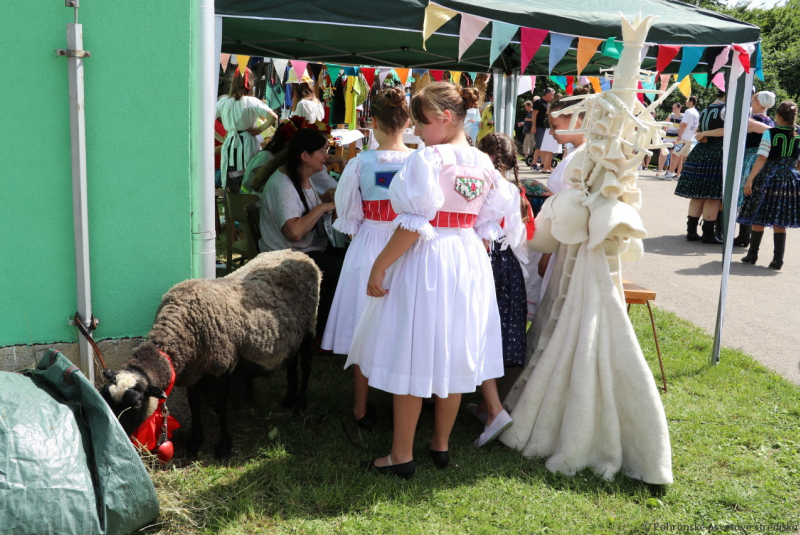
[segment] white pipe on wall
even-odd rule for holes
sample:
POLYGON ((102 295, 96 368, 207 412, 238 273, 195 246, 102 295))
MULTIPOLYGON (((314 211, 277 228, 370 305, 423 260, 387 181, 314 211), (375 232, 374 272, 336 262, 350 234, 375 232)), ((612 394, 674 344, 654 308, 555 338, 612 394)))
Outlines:
POLYGON ((219 56, 214 53, 215 32, 214 0, 191 0, 191 58, 190 62, 191 98, 190 122, 191 194, 192 274, 193 278, 216 278, 216 258, 214 212, 214 192, 213 139, 219 56))

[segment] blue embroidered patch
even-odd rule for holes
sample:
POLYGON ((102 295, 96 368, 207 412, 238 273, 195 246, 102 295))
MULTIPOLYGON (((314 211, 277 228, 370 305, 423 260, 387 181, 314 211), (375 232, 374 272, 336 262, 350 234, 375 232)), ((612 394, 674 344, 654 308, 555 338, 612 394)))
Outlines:
POLYGON ((392 171, 379 171, 375 172, 375 185, 383 188, 388 189, 391 183, 394 176, 398 171, 394 170, 392 171))

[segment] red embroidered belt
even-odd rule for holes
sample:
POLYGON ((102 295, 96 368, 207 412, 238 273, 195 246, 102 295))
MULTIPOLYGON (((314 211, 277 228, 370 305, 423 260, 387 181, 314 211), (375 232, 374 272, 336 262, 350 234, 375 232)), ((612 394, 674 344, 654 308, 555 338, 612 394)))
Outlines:
POLYGON ((372 200, 370 201, 362 201, 364 215, 365 219, 377 221, 393 221, 397 215, 392 208, 390 200, 372 200))
POLYGON ((431 225, 435 227, 446 228, 472 228, 478 215, 474 214, 451 212, 443 212, 439 211, 436 215, 430 222, 431 225))

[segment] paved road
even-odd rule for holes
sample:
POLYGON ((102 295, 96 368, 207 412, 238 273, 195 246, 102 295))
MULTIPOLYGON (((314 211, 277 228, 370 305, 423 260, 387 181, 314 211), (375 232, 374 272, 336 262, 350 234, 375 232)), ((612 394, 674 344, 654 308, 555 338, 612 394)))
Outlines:
MULTIPOLYGON (((653 172, 640 173, 639 186, 643 194, 642 218, 649 236, 644 242, 645 256, 640 262, 624 265, 623 273, 625 278, 657 291, 657 305, 695 323, 713 335, 718 305, 722 266, 722 247, 686 241, 685 237, 688 200, 674 195, 676 182, 656 179, 653 172)), ((734 247, 722 342, 724 346, 739 348, 796 384, 800 384, 800 295, 797 284, 800 273, 800 232, 788 230, 785 264, 779 272, 767 267, 772 257, 772 232, 766 229, 757 265, 744 264, 739 260, 747 251, 741 247, 734 247)), ((546 175, 525 171, 522 177, 546 180, 546 175)))

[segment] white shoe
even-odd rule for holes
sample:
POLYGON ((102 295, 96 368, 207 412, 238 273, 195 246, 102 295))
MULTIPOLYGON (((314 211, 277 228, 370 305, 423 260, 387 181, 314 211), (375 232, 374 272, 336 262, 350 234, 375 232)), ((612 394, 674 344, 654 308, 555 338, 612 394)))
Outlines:
POLYGON ((673 176, 674 180, 678 181, 679 179, 680 181, 680 175, 678 174, 674 174, 673 176))
POLYGON ((663 177, 665 180, 669 180, 675 177, 675 174, 671 172, 666 172, 663 176, 663 177))
POLYGON ((475 442, 475 446, 479 448, 492 441, 499 436, 501 432, 502 432, 513 424, 513 419, 504 409, 493 421, 491 425, 485 427, 483 432, 475 442))
POLYGON ((478 404, 474 403, 469 403, 465 405, 465 410, 472 415, 477 419, 485 426, 488 416, 487 414, 478 413, 477 410, 478 404))

